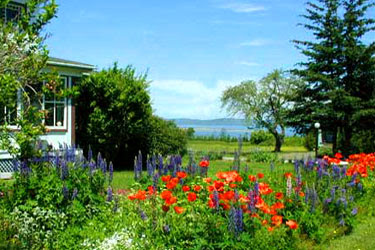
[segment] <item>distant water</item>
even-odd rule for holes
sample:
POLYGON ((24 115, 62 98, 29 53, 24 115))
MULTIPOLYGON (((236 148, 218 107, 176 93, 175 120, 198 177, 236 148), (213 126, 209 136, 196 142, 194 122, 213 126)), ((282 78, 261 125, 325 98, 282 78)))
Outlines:
MULTIPOLYGON (((210 136, 219 137, 224 134, 232 137, 236 137, 243 136, 250 137, 252 131, 259 130, 257 129, 248 129, 248 127, 239 125, 216 125, 186 124, 182 124, 180 123, 176 125, 181 128, 194 128, 195 132, 195 136, 210 136)), ((289 128, 286 129, 286 134, 287 136, 291 136, 295 135, 295 133, 293 129, 289 128)))

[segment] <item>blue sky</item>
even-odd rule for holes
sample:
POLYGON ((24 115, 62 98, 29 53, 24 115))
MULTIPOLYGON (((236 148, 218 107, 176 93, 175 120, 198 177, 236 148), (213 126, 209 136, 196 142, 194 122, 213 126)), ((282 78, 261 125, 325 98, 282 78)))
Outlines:
POLYGON ((116 60, 121 67, 131 64, 140 72, 148 71, 153 108, 156 115, 166 118, 190 118, 207 119, 229 117, 220 107, 220 96, 225 88, 238 84, 242 81, 251 79, 256 80, 276 68, 289 69, 304 58, 290 41, 294 39, 305 39, 310 37, 305 30, 296 25, 303 20, 299 15, 304 13, 305 0, 162 0, 158 1, 146 0, 114 0, 110 1, 96 0, 77 1, 73 0, 57 0, 59 5, 58 17, 49 24, 46 30, 52 34, 46 42, 52 56, 94 64, 100 69, 110 67, 116 60))

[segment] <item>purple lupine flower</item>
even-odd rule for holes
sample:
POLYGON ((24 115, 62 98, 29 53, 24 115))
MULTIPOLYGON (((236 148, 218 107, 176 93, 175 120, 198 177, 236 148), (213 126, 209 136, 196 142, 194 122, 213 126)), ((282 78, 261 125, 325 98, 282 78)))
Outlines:
POLYGON ((104 175, 106 175, 107 169, 107 164, 106 160, 103 160, 101 165, 101 169, 104 175))
POLYGON ((292 180, 290 176, 287 178, 287 182, 286 193, 287 197, 290 197, 292 192, 292 180))
POLYGON ((14 172, 18 172, 19 170, 19 166, 20 164, 18 160, 14 158, 13 159, 12 161, 13 167, 14 172))
POLYGON ((94 171, 95 171, 96 166, 95 162, 91 161, 89 164, 90 177, 91 176, 92 176, 94 171))
POLYGON ((327 205, 332 202, 332 198, 328 198, 324 200, 324 205, 327 205))
POLYGON ((361 191, 363 190, 363 186, 361 182, 360 181, 357 185, 358 190, 361 191))
POLYGON ((111 185, 113 178, 113 171, 114 171, 113 167, 113 163, 111 162, 110 161, 109 168, 109 182, 111 185))
POLYGON ((145 214, 143 210, 140 210, 140 216, 143 221, 144 221, 148 218, 146 214, 145 214))
POLYGON ((168 234, 170 232, 170 228, 169 225, 164 225, 163 228, 164 233, 168 234))
POLYGON ((72 196, 72 200, 73 200, 77 197, 78 193, 78 192, 77 188, 74 188, 72 196))
POLYGON ((333 186, 330 191, 331 197, 334 201, 335 197, 336 189, 339 187, 337 186, 333 186))
POLYGON ((259 183, 256 181, 254 185, 254 191, 256 196, 259 196, 259 183))
POLYGON ((147 167, 147 170, 148 176, 151 176, 149 177, 153 176, 154 170, 153 166, 149 158, 147 160, 147 165, 146 163, 147 167))
POLYGON ((102 163, 103 159, 100 152, 99 152, 97 156, 97 159, 96 164, 97 164, 96 168, 101 168, 102 163))
POLYGON ((310 192, 311 208, 310 208, 312 212, 315 210, 317 204, 318 198, 318 196, 314 186, 313 187, 310 192))
POLYGON ((320 165, 319 164, 317 168, 318 178, 321 179, 323 175, 323 167, 320 165))
POLYGON ((339 223, 340 226, 344 226, 345 225, 345 221, 342 217, 339 223))
POLYGON ((69 192, 68 188, 64 185, 62 191, 64 198, 65 199, 69 199, 69 192))
POLYGON ((235 201, 238 201, 239 199, 239 194, 237 190, 237 188, 234 193, 234 197, 235 201))
POLYGON ((61 163, 61 180, 66 180, 64 179, 68 178, 69 174, 69 171, 66 161, 63 160, 61 163))
POLYGON ((237 208, 236 211, 235 219, 236 232, 242 232, 243 230, 243 212, 241 208, 237 208))
POLYGON ((353 202, 354 201, 354 197, 352 196, 350 196, 349 199, 350 202, 353 202))
POLYGON ((243 212, 241 208, 236 209, 234 206, 232 206, 229 213, 229 220, 230 218, 229 225, 229 230, 233 232, 237 235, 243 230, 243 212))
POLYGON ((295 173, 299 173, 299 169, 300 165, 298 160, 296 160, 295 159, 294 164, 295 173))
POLYGON ((214 190, 213 195, 213 199, 214 205, 217 210, 219 209, 219 195, 217 190, 214 190))
POLYGON ((93 158, 93 153, 91 147, 92 146, 89 146, 88 153, 88 159, 87 157, 88 162, 91 162, 93 158))
POLYGON ((341 168, 341 178, 344 178, 342 177, 346 176, 347 168, 348 167, 344 166, 341 168))
POLYGON ((153 176, 153 186, 154 190, 157 190, 158 186, 159 178, 160 176, 158 172, 156 172, 153 176))
POLYGON ((110 187, 108 187, 107 192, 107 201, 110 202, 113 200, 113 195, 112 188, 110 187))
POLYGON ((310 192, 310 191, 307 185, 306 184, 305 193, 305 203, 307 204, 309 200, 310 192))
POLYGON ((28 162, 24 161, 22 162, 21 163, 20 172, 23 177, 29 177, 29 176, 31 172, 31 168, 29 168, 27 163, 28 162))
POLYGON ((159 167, 158 165, 159 175, 163 175, 164 174, 163 167, 163 159, 161 155, 159 155, 158 159, 159 167))
POLYGON ((353 210, 351 212, 352 215, 356 215, 358 212, 358 208, 354 207, 356 208, 353 208, 353 210))

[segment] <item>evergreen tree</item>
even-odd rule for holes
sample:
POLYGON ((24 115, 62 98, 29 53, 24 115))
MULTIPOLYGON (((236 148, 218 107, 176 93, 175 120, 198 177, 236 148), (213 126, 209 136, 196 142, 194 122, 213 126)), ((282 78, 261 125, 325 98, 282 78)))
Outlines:
POLYGON ((374 45, 365 45, 362 41, 362 36, 373 29, 373 20, 365 17, 367 10, 374 4, 369 4, 367 0, 318 0, 308 2, 307 14, 302 16, 308 21, 303 26, 314 33, 315 41, 294 41, 297 47, 307 57, 307 61, 300 63, 300 68, 293 71, 305 80, 306 84, 299 88, 298 94, 294 101, 294 106, 289 123, 300 132, 307 132, 311 129, 314 122, 320 122, 323 130, 331 130, 333 134, 333 152, 337 150, 338 134, 342 137, 340 148, 346 155, 353 149, 350 145, 352 135, 359 121, 365 117, 369 118, 369 111, 363 116, 363 107, 372 112, 372 107, 369 101, 373 99, 374 81, 373 77, 374 45))

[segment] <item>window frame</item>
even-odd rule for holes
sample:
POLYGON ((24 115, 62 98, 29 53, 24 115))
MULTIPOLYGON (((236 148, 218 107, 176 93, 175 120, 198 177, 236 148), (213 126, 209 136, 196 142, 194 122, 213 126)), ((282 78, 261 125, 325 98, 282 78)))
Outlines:
MULTIPOLYGON (((47 129, 54 130, 62 130, 67 131, 68 125, 68 100, 65 96, 62 101, 56 101, 54 96, 54 100, 46 100, 45 96, 43 94, 42 106, 42 110, 46 110, 45 108, 46 104, 53 104, 53 124, 55 125, 46 125, 46 123, 45 119, 43 119, 43 123, 44 123, 47 129), (57 126, 56 123, 56 104, 64 104, 63 118, 63 122, 62 126, 57 126)), ((64 81, 64 83, 65 89, 69 88, 69 77, 67 76, 61 76, 60 74, 59 78, 64 81)))
POLYGON ((5 7, 0 9, 1 12, 0 13, 1 14, 0 18, 3 18, 5 23, 12 21, 18 21, 22 14, 22 10, 26 10, 26 4, 10 1, 5 7), (7 15, 7 10, 17 10, 18 12, 17 16, 14 18, 8 18, 7 15))

